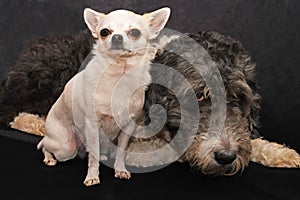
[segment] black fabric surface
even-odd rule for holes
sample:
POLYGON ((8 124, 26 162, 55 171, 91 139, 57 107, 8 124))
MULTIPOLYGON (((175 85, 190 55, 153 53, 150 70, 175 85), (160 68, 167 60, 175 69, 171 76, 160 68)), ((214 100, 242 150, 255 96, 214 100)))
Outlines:
MULTIPOLYGON (((300 152, 299 124, 300 108, 300 74, 298 57, 300 52, 300 0, 228 0, 224 1, 214 0, 154 0, 150 1, 130 0, 21 0, 0 0, 0 81, 14 64, 21 50, 28 41, 42 35, 53 33, 75 33, 85 28, 82 16, 83 8, 89 7, 105 12, 120 8, 130 9, 141 13, 165 6, 172 7, 172 15, 167 27, 182 32, 196 32, 202 30, 214 30, 238 39, 249 50, 257 64, 257 74, 262 96, 261 132, 264 137, 272 141, 286 144, 300 152)), ((42 162, 42 153, 36 150, 36 144, 40 138, 8 129, 3 128, 0 132, 0 143, 1 155, 0 170, 1 176, 0 199, 122 199, 277 199, 300 200, 300 169, 272 169, 253 164, 248 167, 244 173, 231 177, 212 177, 193 174, 187 164, 175 163, 159 171, 143 174, 133 174, 133 179, 128 181, 121 181, 113 178, 113 170, 105 166, 101 166, 101 185, 87 189, 82 183, 86 174, 87 164, 85 160, 75 159, 64 163, 60 163, 54 168, 46 167, 42 162)))
POLYGON ((235 200, 272 199, 299 200, 300 196, 299 186, 300 174, 298 169, 274 169, 268 168, 251 163, 249 167, 241 174, 230 177, 211 177, 192 173, 188 165, 179 163, 174 163, 165 168, 155 172, 140 174, 133 174, 132 180, 119 180, 113 177, 114 173, 113 169, 109 168, 104 165, 100 165, 100 171, 101 185, 86 188, 82 183, 86 175, 87 165, 87 161, 78 158, 59 164, 54 167, 45 166, 42 162, 43 157, 41 152, 36 150, 36 140, 32 139, 29 143, 13 139, 17 134, 23 138, 28 136, 20 132, 9 130, 0 131, 0 150, 2 154, 0 166, 1 172, 1 185, 0 196, 1 200, 12 199, 89 199, 117 200, 126 199, 189 199, 230 199, 235 200))

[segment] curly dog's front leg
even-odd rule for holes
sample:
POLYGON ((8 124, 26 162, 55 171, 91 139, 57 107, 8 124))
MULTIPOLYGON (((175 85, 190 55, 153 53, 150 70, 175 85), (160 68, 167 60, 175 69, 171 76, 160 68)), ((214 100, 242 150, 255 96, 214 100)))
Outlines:
POLYGON ((251 140, 252 149, 251 160, 251 161, 268 167, 287 168, 299 168, 300 166, 300 156, 296 151, 285 146, 277 143, 268 141, 261 138, 257 138, 259 139, 255 139, 251 140))

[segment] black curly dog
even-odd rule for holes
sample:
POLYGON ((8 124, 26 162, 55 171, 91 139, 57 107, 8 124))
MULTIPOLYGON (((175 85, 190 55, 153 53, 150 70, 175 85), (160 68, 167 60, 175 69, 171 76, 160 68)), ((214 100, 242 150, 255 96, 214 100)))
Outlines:
POLYGON ((64 87, 68 80, 76 74, 80 66, 86 57, 90 52, 93 42, 92 38, 89 31, 85 30, 75 35, 51 35, 40 38, 29 43, 29 46, 23 50, 16 64, 8 73, 1 84, 0 93, 0 125, 7 125, 20 112, 36 113, 42 115, 46 115, 63 90, 64 87))
MULTIPOLYGON (((219 70, 226 90, 226 115, 224 127, 217 134, 212 134, 209 129, 209 122, 211 118, 211 96, 215 95, 207 85, 204 79, 188 61, 176 54, 169 51, 160 52, 153 62, 166 65, 178 71, 189 81, 199 101, 200 120, 197 134, 191 145, 181 158, 190 162, 194 166, 200 168, 202 172, 209 174, 231 175, 243 169, 250 161, 251 147, 250 138, 258 138, 258 119, 260 107, 259 105, 260 97, 255 76, 255 66, 249 54, 238 41, 215 32, 205 31, 194 34, 187 34, 207 51, 219 70)), ((62 91, 68 80, 77 73, 85 57, 89 54, 94 41, 87 31, 83 31, 75 35, 62 36, 56 35, 44 37, 33 42, 23 51, 14 68, 8 73, 1 86, 0 93, 0 121, 1 125, 7 125, 20 112, 26 112, 45 116, 62 91)), ((146 93, 145 106, 145 124, 150 123, 149 113, 150 107, 154 104, 160 104, 166 109, 167 119, 163 131, 155 137, 168 142, 175 136, 181 122, 181 112, 178 100, 172 91, 167 88, 157 84, 151 84, 146 93)), ((170 42, 166 47, 173 48, 180 48, 185 41, 180 38, 170 42)), ((193 43, 181 50, 187 55, 195 53, 193 43)), ((156 77, 156 71, 151 71, 152 76, 156 77)), ((181 93, 184 97, 184 87, 181 93)))

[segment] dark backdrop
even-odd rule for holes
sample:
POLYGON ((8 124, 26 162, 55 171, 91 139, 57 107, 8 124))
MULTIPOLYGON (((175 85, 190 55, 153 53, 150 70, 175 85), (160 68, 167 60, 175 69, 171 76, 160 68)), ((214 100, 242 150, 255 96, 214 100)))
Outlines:
MULTIPOLYGON (((292 0, 169 0, 62 0, 0 0, 0 80, 15 62, 21 50, 28 40, 50 33, 73 33, 85 28, 82 17, 84 7, 91 7, 100 11, 106 12, 119 8, 131 9, 140 13, 158 8, 166 5, 172 8, 172 15, 167 27, 182 32, 194 32, 206 29, 218 31, 236 38, 249 50, 257 64, 257 73, 263 99, 261 119, 262 125, 261 132, 267 139, 287 144, 300 152, 300 140, 298 135, 300 126, 299 118, 300 110, 300 72, 297 59, 300 55, 300 0, 292 0)), ((82 183, 87 165, 78 159, 60 164, 54 168, 49 168, 43 165, 41 152, 36 151, 36 146, 27 142, 22 142, 0 137, 0 150, 1 154, 0 169, 0 199, 96 199, 122 199, 245 199, 285 199, 300 200, 299 183, 300 178, 299 169, 276 169, 266 168, 252 163, 242 174, 231 177, 211 177, 191 174, 189 170, 189 166, 176 163, 156 172, 145 174, 134 174, 133 179, 127 182, 113 178, 113 170, 101 165, 101 176, 102 184, 93 188, 85 189, 82 183)), ((18 137, 18 132, 0 130, 1 134, 18 137)))
POLYGON ((300 150, 300 140, 298 135, 300 126, 299 118, 300 112, 300 73, 298 61, 300 54, 300 0, 228 0, 224 1, 216 0, 153 0, 149 1, 133 0, 48 0, 0 0, 0 80, 14 63, 19 53, 26 41, 42 35, 53 33, 73 33, 85 28, 82 16, 83 8, 90 7, 105 12, 120 8, 130 9, 142 13, 164 6, 172 7, 172 14, 167 27, 182 32, 194 32, 206 29, 218 31, 231 36, 241 41, 245 47, 249 50, 257 64, 257 74, 263 98, 261 119, 262 125, 261 131, 265 138, 282 143, 288 144, 289 146, 300 150))

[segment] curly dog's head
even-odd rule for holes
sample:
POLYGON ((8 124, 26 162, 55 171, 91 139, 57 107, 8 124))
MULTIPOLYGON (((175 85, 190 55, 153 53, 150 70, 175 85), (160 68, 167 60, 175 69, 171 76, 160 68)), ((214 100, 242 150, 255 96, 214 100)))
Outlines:
MULTIPOLYGON (((183 155, 183 159, 189 162, 194 168, 206 174, 219 175, 232 175, 244 169, 249 163, 251 151, 251 138, 258 137, 258 119, 260 95, 259 96, 255 76, 255 65, 252 61, 248 52, 242 47, 240 43, 230 38, 214 32, 207 31, 196 34, 188 35, 206 50, 208 54, 202 53, 197 54, 200 65, 200 69, 196 70, 192 63, 186 60, 195 54, 197 47, 194 42, 188 43, 182 39, 174 40, 169 44, 171 49, 180 46, 186 58, 172 52, 166 51, 161 55, 157 56, 154 62, 167 66, 174 69, 184 76, 192 88, 199 102, 199 108, 198 131, 191 144, 183 155), (218 86, 214 89, 208 85, 207 80, 212 80, 217 79, 215 73, 209 70, 209 58, 213 61, 218 70, 224 85, 225 97, 224 107, 226 108, 223 124, 221 129, 216 130, 210 127, 210 121, 220 122, 222 119, 220 115, 213 115, 213 97, 218 95, 218 86)), ((151 84, 146 95, 145 111, 149 111, 152 105, 159 104, 165 108, 167 115, 167 119, 164 129, 164 133, 160 137, 169 142, 175 137, 180 126, 184 125, 188 128, 190 122, 187 120, 182 120, 182 106, 178 99, 185 96, 186 89, 181 83, 176 95, 168 88, 155 84, 151 84)), ((173 81, 168 85, 179 84, 176 79, 169 78, 170 74, 166 74, 163 78, 173 81)), ((155 79, 155 73, 152 73, 152 78, 155 79)), ((189 117, 190 121, 195 119, 189 117)), ((146 121, 150 122, 149 117, 146 121)))

